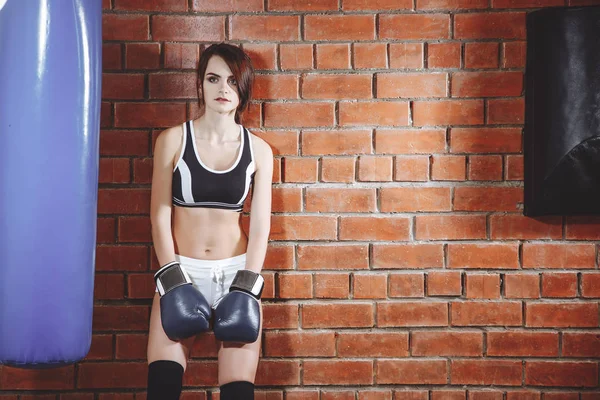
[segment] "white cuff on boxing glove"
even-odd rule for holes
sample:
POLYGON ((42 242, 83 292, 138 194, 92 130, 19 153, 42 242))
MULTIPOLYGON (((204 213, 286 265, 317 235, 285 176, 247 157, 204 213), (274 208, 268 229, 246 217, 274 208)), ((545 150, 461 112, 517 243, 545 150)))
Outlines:
POLYGON ((186 284, 191 284, 192 282, 189 276, 183 267, 178 262, 174 261, 163 266, 155 273, 154 278, 160 296, 162 296, 171 290, 179 286, 186 284))
POLYGON ((243 269, 242 270, 238 270, 236 274, 230 287, 230 291, 237 290, 245 292, 250 294, 256 298, 256 299, 260 299, 264 286, 264 279, 261 275, 249 270, 243 269))

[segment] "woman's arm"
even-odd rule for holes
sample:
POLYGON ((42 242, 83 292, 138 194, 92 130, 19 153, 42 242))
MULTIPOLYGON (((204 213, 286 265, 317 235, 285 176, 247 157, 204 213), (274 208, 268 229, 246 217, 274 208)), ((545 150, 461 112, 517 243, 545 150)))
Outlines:
POLYGON ((263 140, 257 137, 252 137, 252 143, 254 147, 254 154, 256 166, 256 170, 254 178, 250 215, 249 238, 246 259, 246 269, 250 270, 257 273, 261 272, 267 250, 271 221, 272 186, 273 164, 273 154, 269 145, 263 140))
POLYGON ((159 264, 164 265, 171 261, 175 261, 175 252, 171 224, 172 202, 172 185, 173 161, 179 147, 180 147, 182 138, 178 131, 179 127, 174 127, 161 132, 157 138, 154 149, 151 200, 150 214, 152 229, 152 236, 154 248, 159 264))

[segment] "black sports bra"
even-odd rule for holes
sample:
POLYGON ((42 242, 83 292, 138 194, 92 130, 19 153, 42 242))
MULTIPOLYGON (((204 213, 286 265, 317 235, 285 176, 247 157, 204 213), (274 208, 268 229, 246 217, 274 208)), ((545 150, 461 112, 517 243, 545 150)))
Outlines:
POLYGON ((183 125, 184 134, 181 154, 173 172, 172 191, 172 198, 174 206, 187 207, 194 207, 215 208, 231 210, 238 212, 242 211, 244 201, 247 196, 254 178, 255 166, 252 145, 249 131, 240 125, 241 144, 237 159, 228 170, 214 170, 206 166, 198 155, 194 138, 193 122, 189 121, 183 125))

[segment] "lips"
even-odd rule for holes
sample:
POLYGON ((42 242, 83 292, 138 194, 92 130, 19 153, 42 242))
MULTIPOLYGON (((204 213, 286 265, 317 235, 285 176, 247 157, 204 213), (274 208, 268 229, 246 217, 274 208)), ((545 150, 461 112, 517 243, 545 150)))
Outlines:
POLYGON ((224 98, 217 98, 214 100, 219 101, 229 102, 229 100, 224 98))

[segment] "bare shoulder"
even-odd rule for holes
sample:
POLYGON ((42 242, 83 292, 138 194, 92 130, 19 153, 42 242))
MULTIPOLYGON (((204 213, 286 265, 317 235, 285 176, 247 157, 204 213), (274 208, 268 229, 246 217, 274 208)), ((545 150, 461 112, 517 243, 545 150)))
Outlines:
POLYGON ((164 130, 157 136, 155 147, 155 154, 158 152, 166 152, 167 154, 171 154, 177 151, 181 144, 182 138, 182 129, 181 124, 164 130))
POLYGON ((272 164, 273 156, 273 152, 270 145, 263 139, 259 137, 252 133, 250 133, 250 137, 251 137, 254 155, 258 163, 272 164))

